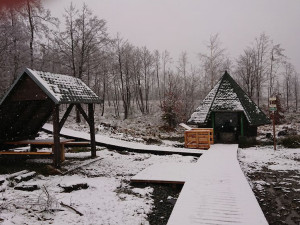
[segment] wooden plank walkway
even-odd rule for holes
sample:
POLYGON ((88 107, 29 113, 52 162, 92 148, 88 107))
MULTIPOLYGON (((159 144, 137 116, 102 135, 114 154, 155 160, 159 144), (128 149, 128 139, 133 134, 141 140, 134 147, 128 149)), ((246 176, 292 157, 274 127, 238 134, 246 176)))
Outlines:
MULTIPOLYGON (((207 150, 191 149, 181 148, 169 147, 153 145, 148 145, 141 143, 125 141, 112 138, 102 135, 96 134, 95 139, 96 137, 96 144, 102 146, 113 149, 118 150, 123 150, 144 153, 159 154, 163 155, 170 154, 176 154, 192 156, 199 156, 208 151, 207 150)), ((85 141, 90 141, 90 134, 85 132, 77 131, 66 128, 62 128, 61 133, 60 131, 61 136, 69 138, 73 138, 85 141)), ((43 131, 52 133, 53 127, 51 124, 45 124, 43 127, 43 131)))
POLYGON ((149 183, 166 183, 183 184, 185 183, 187 178, 191 172, 195 169, 196 163, 162 163, 158 164, 155 164, 145 169, 136 175, 132 177, 130 181, 138 183, 138 182, 149 183))
POLYGON ((201 156, 196 164, 197 166, 190 174, 186 181, 169 219, 168 225, 190 225, 199 224, 222 225, 232 225, 236 224, 243 225, 264 225, 268 224, 262 211, 241 169, 237 159, 237 145, 231 145, 218 144, 211 146, 210 150, 201 156))

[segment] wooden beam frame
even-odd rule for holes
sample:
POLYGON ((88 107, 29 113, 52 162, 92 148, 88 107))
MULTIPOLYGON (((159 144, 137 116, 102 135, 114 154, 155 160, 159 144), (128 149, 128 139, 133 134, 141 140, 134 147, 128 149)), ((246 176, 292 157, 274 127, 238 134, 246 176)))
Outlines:
POLYGON ((69 115, 72 110, 74 106, 74 104, 70 104, 67 109, 63 117, 59 123, 59 132, 60 132, 69 115))
POLYGON ((53 132, 54 144, 53 148, 54 156, 54 165, 56 168, 60 168, 61 164, 61 146, 60 139, 59 134, 60 136, 59 127, 59 105, 55 105, 53 111, 53 132))
POLYGON ((96 149, 95 134, 95 130, 94 115, 94 111, 93 104, 88 104, 88 113, 90 129, 91 148, 91 157, 94 158, 96 157, 96 149))
POLYGON ((242 138, 244 135, 244 124, 243 113, 241 113, 240 121, 241 125, 240 123, 241 133, 242 138))
POLYGON ((94 158, 96 157, 96 149, 95 134, 95 130, 94 113, 94 107, 92 103, 89 103, 88 106, 88 116, 85 112, 80 104, 76 104, 76 107, 80 113, 84 118, 89 125, 90 129, 91 148, 91 157, 94 158))
POLYGON ((85 112, 80 104, 76 104, 76 108, 78 109, 80 113, 84 118, 89 125, 90 125, 90 120, 86 113, 85 112))

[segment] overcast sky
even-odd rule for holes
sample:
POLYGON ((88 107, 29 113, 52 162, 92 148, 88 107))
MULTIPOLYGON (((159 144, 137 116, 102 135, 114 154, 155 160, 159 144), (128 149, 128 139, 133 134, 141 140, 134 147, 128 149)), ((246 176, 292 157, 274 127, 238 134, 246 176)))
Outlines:
MULTIPOLYGON (((182 51, 186 51, 190 59, 195 62, 198 53, 205 51, 205 45, 212 34, 219 33, 220 39, 233 61, 247 45, 248 46, 263 32, 270 36, 275 42, 281 44, 290 60, 295 66, 298 72, 300 71, 300 0, 184 0, 73 0, 74 4, 80 8, 84 1, 99 18, 106 19, 108 30, 111 36, 115 36, 119 32, 121 36, 133 44, 139 46, 146 46, 151 50, 157 49, 161 51, 166 49, 171 53, 174 60, 176 61, 182 51)), ((65 8, 70 4, 71 0, 44 0, 45 7, 51 10, 54 16, 61 18, 65 8)))

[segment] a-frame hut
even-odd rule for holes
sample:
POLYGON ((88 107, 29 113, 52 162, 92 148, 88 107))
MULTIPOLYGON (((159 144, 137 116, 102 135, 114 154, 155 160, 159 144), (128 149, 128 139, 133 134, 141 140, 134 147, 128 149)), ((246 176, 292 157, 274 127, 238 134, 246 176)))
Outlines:
POLYGON ((188 121, 189 124, 194 124, 202 128, 212 127, 214 130, 214 137, 216 142, 236 142, 240 136, 251 137, 255 137, 257 134, 257 126, 264 125, 270 123, 269 119, 255 103, 250 98, 226 71, 225 73, 191 116, 191 117, 188 121))
POLYGON ((55 166, 59 167, 61 162, 61 146, 59 134, 66 120, 74 106, 78 109, 90 126, 91 142, 91 153, 92 157, 96 156, 95 136, 94 117, 94 109, 93 104, 102 102, 98 96, 81 80, 74 77, 46 72, 35 71, 27 68, 16 80, 2 99, 0 103, 0 146, 7 142, 34 139, 39 131, 49 118, 52 116, 53 120, 53 136, 54 162, 55 166), (59 114, 59 108, 61 104, 66 104, 69 106, 60 121, 59 114), (88 104, 88 113, 85 112, 80 104, 88 104))

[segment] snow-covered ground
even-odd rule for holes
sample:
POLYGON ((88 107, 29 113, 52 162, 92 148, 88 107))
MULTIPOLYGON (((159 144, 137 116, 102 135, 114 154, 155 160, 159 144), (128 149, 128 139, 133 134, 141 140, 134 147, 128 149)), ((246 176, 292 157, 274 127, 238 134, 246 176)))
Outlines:
POLYGON ((239 150, 239 159, 241 167, 248 179, 264 213, 270 225, 271 224, 283 224, 296 225, 300 224, 300 149, 288 149, 278 146, 278 150, 274 151, 272 146, 268 146, 264 147, 255 147, 239 150))
POLYGON ((241 163, 241 166, 246 173, 251 173, 263 170, 263 169, 288 171, 287 170, 300 170, 300 149, 287 149, 277 145, 278 150, 273 150, 273 146, 269 146, 261 147, 263 146, 258 146, 244 149, 239 149, 239 159, 241 163))
MULTIPOLYGON (((152 193, 153 189, 149 187, 139 188, 130 185, 129 181, 131 177, 151 165, 163 163, 184 163, 195 162, 195 157, 174 155, 160 156, 149 154, 127 153, 120 153, 104 149, 97 152, 100 160, 75 170, 71 173, 63 176, 44 176, 40 175, 31 180, 20 184, 37 184, 41 189, 31 192, 17 190, 10 184, 5 182, 0 188, 6 187, 4 191, 0 192, 0 224, 33 224, 131 224, 148 224, 147 215, 152 211, 154 206, 152 193), (57 185, 71 184, 85 181, 90 186, 86 189, 66 193, 57 185), (79 215, 72 210, 62 206, 60 202, 72 206, 84 215, 79 215), (47 207, 55 211, 42 211, 47 207)), ((279 150, 274 152, 271 145, 266 147, 255 147, 239 150, 239 159, 241 166, 253 188, 256 196, 270 224, 300 224, 300 149, 285 149, 279 146, 279 150)), ((173 146, 175 142, 162 140, 170 137, 175 139, 183 136, 183 129, 171 133, 163 132, 158 128, 162 125, 159 110, 152 115, 133 116, 127 120, 117 119, 107 114, 102 117, 96 115, 97 133, 103 135, 129 141, 135 141, 145 143, 148 137, 156 138, 162 141, 164 146, 173 146)), ((68 164, 63 165, 65 169, 69 170, 81 164, 89 161, 90 152, 82 152, 80 153, 67 153, 68 164)), ((286 124, 277 126, 277 131, 284 130, 291 130, 300 133, 300 121, 295 117, 286 124)), ((67 127, 80 131, 89 131, 87 124, 83 121, 80 125, 74 124, 74 113, 66 123, 67 127)), ((260 138, 265 138, 267 132, 272 133, 272 126, 259 127, 260 138)), ((46 160, 37 160, 42 164, 46 160)), ((46 139, 48 135, 44 134, 46 139)))
MULTIPOLYGON (((76 170, 69 174, 62 176, 44 176, 40 175, 29 181, 23 182, 16 185, 29 184, 36 184, 41 188, 32 192, 15 190, 12 183, 5 182, 2 186, 7 186, 1 193, 0 202, 0 225, 17 224, 57 224, 61 225, 68 224, 124 224, 133 225, 148 224, 147 216, 151 211, 153 207, 153 200, 151 196, 153 189, 149 187, 143 188, 132 187, 129 183, 130 178, 145 168, 155 163, 178 162, 186 163, 195 161, 195 157, 175 155, 161 156, 148 154, 128 153, 120 153, 105 149, 97 152, 97 156, 101 159, 76 170), (89 187, 85 189, 73 191, 69 193, 64 193, 61 186, 76 184, 78 183, 87 183, 89 187), (61 202, 71 206, 83 214, 83 216, 78 215, 75 211, 62 206, 61 202)), ((64 166, 65 169, 71 169, 76 165, 82 164, 85 157, 89 161, 90 152, 84 153, 69 153, 65 156, 70 159, 64 166)))
MULTIPOLYGON (((150 101, 150 114, 143 114, 137 109, 133 108, 131 113, 125 121, 122 114, 118 118, 114 116, 114 110, 113 105, 109 106, 107 102, 105 102, 105 112, 103 116, 101 116, 101 107, 96 105, 95 112, 95 120, 96 134, 105 135, 109 137, 127 141, 132 141, 149 144, 149 137, 152 141, 156 141, 155 145, 156 144, 162 144, 166 146, 172 146, 175 144, 181 144, 178 142, 174 142, 174 140, 181 140, 182 145, 184 129, 180 126, 171 132, 169 131, 167 132, 160 128, 165 124, 162 120, 162 113, 159 105, 159 101, 150 101), (164 141, 166 139, 172 139, 172 142, 164 141)), ((75 110, 72 111, 64 126, 64 127, 79 131, 85 132, 89 132, 89 127, 85 120, 82 117, 82 121, 80 124, 74 123, 75 119, 76 121, 75 110)), ((61 118, 63 115, 65 110, 61 110, 61 118)))

